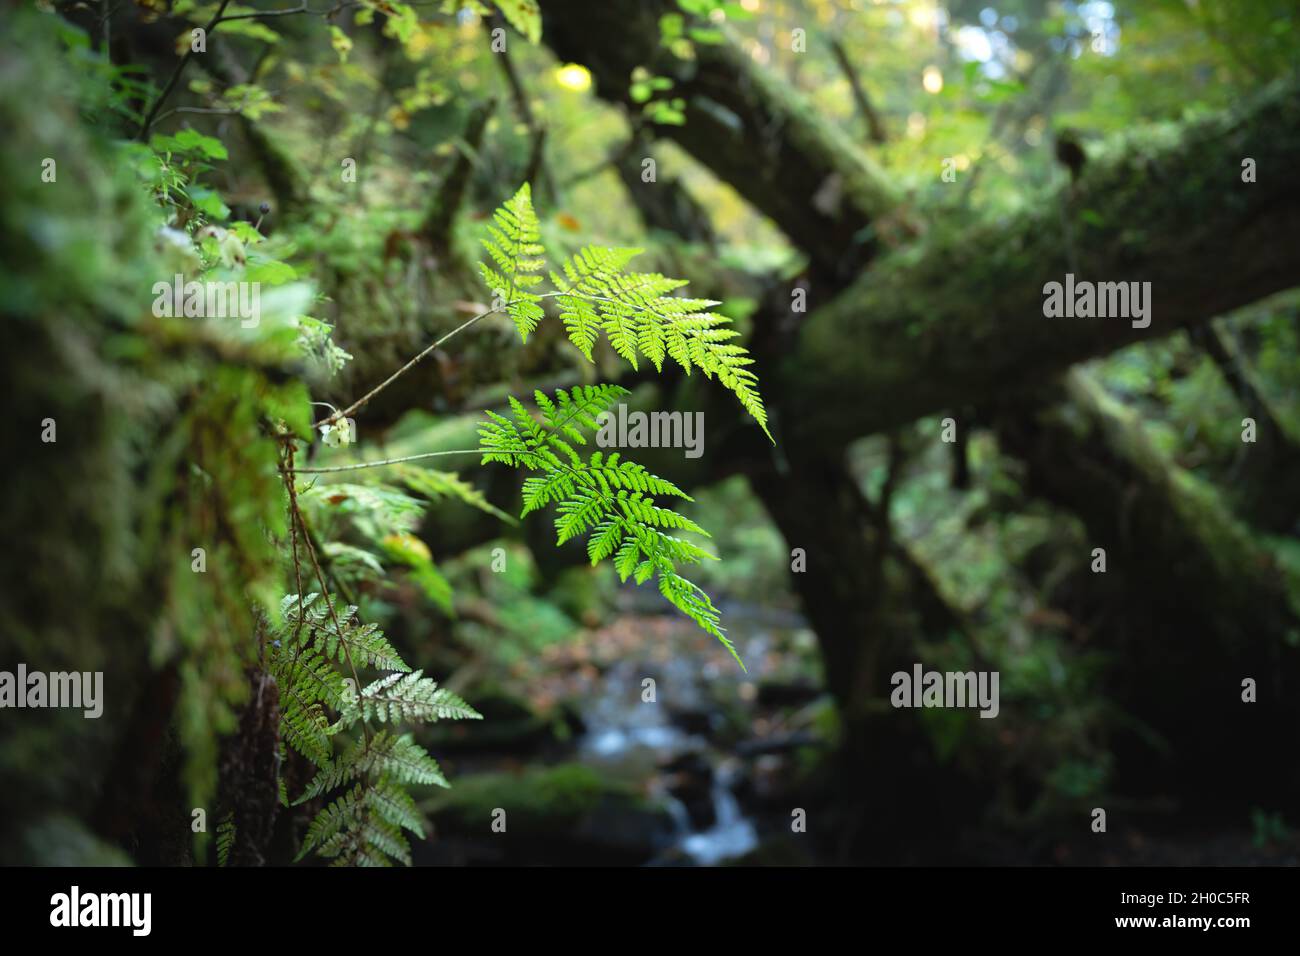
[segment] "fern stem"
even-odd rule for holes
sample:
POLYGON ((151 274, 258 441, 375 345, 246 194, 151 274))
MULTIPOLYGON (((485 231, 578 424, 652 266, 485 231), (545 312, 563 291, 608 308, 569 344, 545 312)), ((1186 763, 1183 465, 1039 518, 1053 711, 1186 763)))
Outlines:
POLYGON ((377 386, 347 407, 315 423, 313 429, 334 423, 343 418, 349 417, 434 351, 454 336, 468 328, 483 318, 503 309, 491 309, 474 316, 458 327, 440 338, 419 353, 377 386))
MULTIPOLYGON (((317 428, 334 423, 343 418, 347 418, 365 405, 399 378, 454 336, 467 329, 483 318, 496 313, 506 311, 511 303, 507 302, 499 307, 490 309, 475 315, 428 346, 373 389, 347 407, 315 423, 312 428, 317 428)), ((539 298, 551 298, 561 293, 549 293, 539 298)))
MULTIPOLYGON (((289 495, 290 513, 291 551, 297 591, 298 621, 292 638, 295 647, 299 647, 298 640, 304 621, 303 595, 301 565, 297 539, 298 523, 296 517, 298 510, 295 485, 293 479, 295 449, 294 442, 285 442, 281 475, 289 495)), ((259 661, 265 648, 259 647, 259 661)))
MULTIPOLYGON (((295 504, 295 513, 309 557, 314 568, 316 576, 321 588, 321 595, 329 612, 349 667, 352 673, 359 701, 363 685, 352 659, 351 651, 347 643, 342 640, 343 629, 337 617, 332 598, 301 510, 295 504)), ((363 716, 360 721, 367 746, 371 739, 369 727, 363 716)))
POLYGON ((451 455, 470 454, 481 454, 484 449, 463 449, 440 451, 346 465, 317 468, 302 468, 292 469, 293 473, 310 474, 335 473, 389 465, 451 455))

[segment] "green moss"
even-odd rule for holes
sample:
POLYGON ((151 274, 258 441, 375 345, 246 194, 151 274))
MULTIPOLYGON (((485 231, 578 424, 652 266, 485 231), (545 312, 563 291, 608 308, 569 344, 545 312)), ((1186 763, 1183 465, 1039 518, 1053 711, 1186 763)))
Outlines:
POLYGON ((440 828, 461 832, 485 832, 491 823, 495 809, 505 809, 509 830, 554 833, 574 827, 587 815, 594 812, 607 800, 633 808, 646 805, 644 801, 628 787, 605 780, 592 768, 577 764, 562 764, 558 766, 529 770, 519 774, 501 772, 464 777, 457 780, 452 789, 434 799, 426 808, 440 828))

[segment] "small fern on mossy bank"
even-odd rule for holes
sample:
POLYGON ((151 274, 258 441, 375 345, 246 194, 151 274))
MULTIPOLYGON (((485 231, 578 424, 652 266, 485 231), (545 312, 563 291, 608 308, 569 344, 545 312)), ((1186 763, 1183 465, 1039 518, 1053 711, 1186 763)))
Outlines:
POLYGON ((449 786, 436 761, 409 735, 386 731, 353 733, 361 723, 428 723, 448 719, 480 719, 480 715, 459 697, 408 666, 375 625, 357 623, 355 606, 340 607, 330 595, 286 595, 282 607, 282 624, 271 644, 270 667, 280 691, 281 730, 284 741, 314 764, 318 772, 294 805, 345 789, 322 808, 308 827, 298 858, 314 850, 339 865, 383 865, 392 860, 410 864, 410 850, 403 829, 424 838, 423 820, 405 786, 412 784, 449 786), (352 667, 390 672, 359 688, 335 667, 346 661, 352 667), (349 734, 351 741, 336 755, 333 737, 349 734))

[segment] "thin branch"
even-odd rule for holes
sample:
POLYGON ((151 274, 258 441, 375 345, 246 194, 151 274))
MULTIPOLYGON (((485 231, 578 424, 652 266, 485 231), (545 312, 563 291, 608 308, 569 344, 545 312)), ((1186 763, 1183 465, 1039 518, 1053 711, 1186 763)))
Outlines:
MULTIPOLYGON (((296 494, 291 499, 295 516, 302 533, 304 542, 315 572, 327 608, 329 612, 349 667, 353 675, 359 702, 362 688, 361 680, 353 662, 348 642, 344 638, 344 631, 337 617, 333 601, 302 513, 296 502, 296 494)), ((370 731, 363 715, 360 721, 367 746, 370 741, 370 731)))
MULTIPOLYGON (((512 303, 506 303, 498 307, 479 313, 445 335, 423 350, 377 386, 347 407, 313 424, 314 429, 333 424, 341 419, 348 418, 417 364, 455 335, 468 328, 486 316, 507 310, 512 303)), ((585 299, 589 301, 612 302, 617 300, 602 296, 570 290, 545 293, 537 296, 538 301, 562 296, 585 299)), ((659 315, 645 306, 632 306, 636 311, 659 315)), ((624 291, 636 291, 638 287, 632 287, 624 291)))
MULTIPOLYGON (((167 83, 143 120, 136 139, 141 142, 145 141, 150 128, 154 122, 160 109, 179 81, 185 67, 194 54, 193 44, 178 63, 167 83)), ((204 30, 205 36, 210 35, 215 28, 221 21, 223 13, 232 0, 222 0, 213 18, 204 30)))
POLYGON ((852 64, 846 51, 839 39, 831 37, 828 42, 834 58, 849 84, 854 102, 857 110, 867 124, 870 139, 877 144, 885 144, 887 137, 883 123, 861 82, 858 72, 852 64))
POLYGON ((155 119, 155 123, 160 122, 170 116, 179 113, 190 113, 210 115, 241 115, 241 111, 236 109, 212 108, 186 107, 176 107, 159 114, 155 119))
POLYGON ((455 335, 468 328, 484 317, 504 310, 506 305, 477 314, 440 338, 419 353, 377 386, 347 407, 315 423, 312 428, 319 428, 325 425, 329 425, 352 415, 421 361, 455 335))
POLYGON ((271 11, 257 11, 245 14, 236 14, 220 18, 219 22, 223 22, 248 19, 256 19, 292 15, 306 13, 317 15, 327 15, 333 12, 324 10, 311 10, 304 1, 297 7, 271 11))
POLYGON ((438 457, 463 454, 481 454, 483 449, 460 449, 425 453, 395 458, 338 466, 315 468, 304 468, 290 469, 294 474, 317 474, 342 472, 389 465, 438 457))

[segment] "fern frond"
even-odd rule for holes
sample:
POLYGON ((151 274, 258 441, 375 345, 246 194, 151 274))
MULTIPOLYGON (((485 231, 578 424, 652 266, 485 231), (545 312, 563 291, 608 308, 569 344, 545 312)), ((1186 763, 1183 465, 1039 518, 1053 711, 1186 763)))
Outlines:
POLYGON ((636 369, 639 357, 647 358, 661 373, 666 357, 675 360, 688 374, 696 367, 732 391, 769 437, 766 412, 757 388, 757 377, 746 367, 753 362, 744 348, 729 341, 738 336, 727 318, 709 310, 720 303, 672 294, 687 283, 655 273, 626 272, 627 264, 642 250, 585 246, 563 264, 563 274, 552 272, 552 281, 562 294, 556 296, 570 339, 589 360, 599 332, 603 330, 615 351, 636 369))
POLYGON ((325 766, 332 756, 331 723, 319 703, 303 701, 294 688, 290 687, 281 691, 280 708, 280 728, 283 739, 295 750, 318 766, 325 766))
POLYGON ((351 790, 324 807, 312 821, 304 838, 297 859, 301 860, 314 849, 331 842, 338 836, 354 829, 358 826, 365 811, 363 796, 365 788, 359 784, 351 790))
MULTIPOLYGON (((636 370, 644 357, 661 373, 666 359, 674 360, 688 374, 696 368, 731 391, 771 440, 766 413, 748 351, 734 341, 740 334, 730 326, 730 319, 711 310, 720 302, 676 295, 687 281, 656 274, 628 271, 628 267, 642 249, 585 245, 549 274, 554 291, 545 295, 532 291, 540 284, 545 255, 528 184, 496 211, 482 241, 490 262, 480 262, 480 273, 490 292, 500 297, 525 342, 544 317, 543 299, 553 298, 571 343, 591 362, 594 348, 603 332, 614 350, 636 370)), ((521 460, 513 456, 507 463, 518 465, 521 460)))
POLYGON ((391 858, 409 866, 411 862, 409 846, 401 830, 405 826, 422 836, 423 830, 409 797, 384 779, 373 785, 358 784, 322 809, 310 824, 297 860, 314 850, 337 866, 388 866, 391 858))
POLYGON ((406 791, 386 778, 382 778, 367 791, 367 800, 372 809, 383 819, 392 824, 399 826, 412 832, 421 839, 425 838, 424 822, 422 816, 413 799, 406 791))
POLYGON ((352 780, 365 777, 386 779, 394 783, 413 784, 430 784, 445 787, 450 786, 436 761, 409 735, 398 736, 381 731, 368 741, 363 739, 356 742, 352 748, 335 762, 321 769, 294 804, 298 805, 334 790, 352 780))
POLYGON ((517 521, 514 517, 502 511, 490 503, 478 489, 454 473, 407 465, 394 466, 393 472, 409 489, 434 502, 449 498, 453 498, 500 519, 507 524, 516 525, 517 521))
POLYGON ((587 534, 587 553, 592 565, 611 558, 622 581, 632 577, 639 585, 657 574, 662 595, 704 630, 719 639, 738 662, 744 666, 720 624, 719 613, 703 590, 678 574, 677 566, 715 559, 707 550, 666 532, 681 531, 708 537, 708 532, 686 516, 656 503, 654 495, 691 499, 675 485, 616 453, 592 452, 585 460, 572 447, 588 443, 583 430, 598 428, 597 417, 626 391, 615 386, 592 386, 587 391, 557 392, 554 400, 539 392, 536 397, 541 419, 533 417, 517 400, 511 399, 512 418, 489 412, 479 431, 484 462, 497 461, 539 472, 524 479, 522 516, 554 503, 558 545, 587 534))
POLYGON ((318 653, 326 661, 344 662, 349 656, 356 666, 367 666, 379 669, 409 672, 410 668, 387 640, 376 624, 361 624, 354 619, 358 608, 353 604, 342 608, 334 602, 341 632, 335 625, 327 603, 333 598, 322 599, 319 593, 313 592, 303 597, 301 615, 297 594, 288 595, 281 601, 281 614, 284 623, 279 633, 282 644, 296 651, 293 635, 298 634, 301 647, 308 652, 318 653), (304 628, 297 627, 301 619, 304 628))
POLYGON ((236 825, 234 821, 233 811, 227 813, 217 826, 216 833, 216 841, 217 861, 219 868, 228 866, 230 856, 236 836, 236 825))

